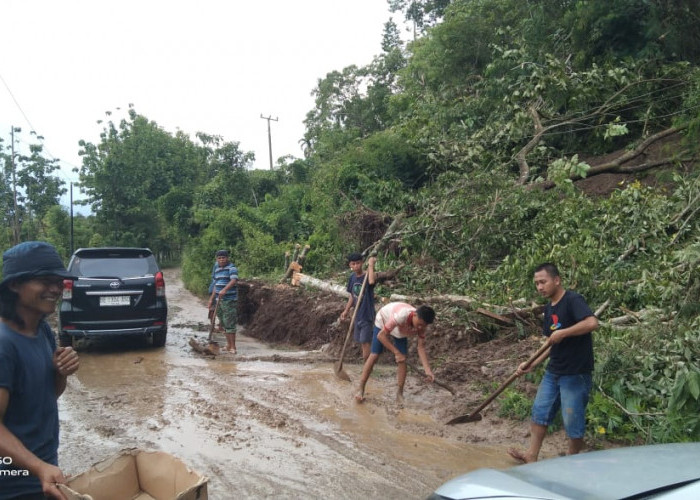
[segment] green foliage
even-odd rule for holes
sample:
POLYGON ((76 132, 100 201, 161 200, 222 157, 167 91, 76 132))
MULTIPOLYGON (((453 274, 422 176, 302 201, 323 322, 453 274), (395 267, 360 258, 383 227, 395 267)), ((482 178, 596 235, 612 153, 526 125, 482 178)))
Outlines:
POLYGON ((508 418, 516 420, 525 420, 530 416, 532 404, 531 399, 522 393, 512 389, 506 389, 501 397, 498 415, 500 417, 508 418))
POLYGON ((700 351, 700 322, 696 321, 688 325, 677 325, 673 329, 668 325, 657 324, 653 333, 641 328, 635 328, 623 333, 617 332, 599 332, 596 337, 603 340, 596 350, 598 361, 594 378, 601 389, 605 400, 599 399, 597 404, 592 405, 593 425, 602 425, 607 435, 629 440, 633 435, 642 436, 647 442, 697 440, 700 436, 698 413, 700 406, 699 376, 697 362, 700 351))
POLYGON ((61 196, 66 193, 65 182, 53 173, 59 168, 57 159, 46 159, 43 155, 43 145, 30 145, 30 152, 28 156, 20 155, 17 159, 17 185, 25 191, 21 198, 25 203, 25 208, 28 214, 40 219, 44 216, 51 207, 57 205, 61 196))
POLYGON ((402 12, 406 20, 412 22, 415 29, 420 29, 422 33, 427 27, 435 25, 440 18, 444 15, 445 10, 452 0, 388 0, 391 12, 402 12))
POLYGON ((561 158, 554 161, 550 166, 548 171, 549 179, 553 181, 560 189, 562 189, 570 195, 574 193, 573 178, 585 178, 590 167, 587 163, 578 161, 578 155, 574 155, 571 159, 561 158))
POLYGON ((634 442, 638 440, 639 434, 639 429, 627 417, 621 408, 610 398, 597 391, 593 391, 589 402, 587 416, 587 435, 590 439, 592 443, 606 439, 613 439, 634 442))
MULTIPOLYGON (((60 197, 66 193, 65 182, 54 173, 59 167, 57 159, 47 158, 40 143, 24 143, 21 128, 13 127, 10 133, 10 140, 15 142, 14 146, 0 138, 0 211, 3 215, 4 229, 6 233, 0 236, 0 241, 6 241, 6 247, 23 240, 47 238, 43 220, 46 214, 59 204, 60 197)), ((37 135, 31 131, 32 136, 37 135)))

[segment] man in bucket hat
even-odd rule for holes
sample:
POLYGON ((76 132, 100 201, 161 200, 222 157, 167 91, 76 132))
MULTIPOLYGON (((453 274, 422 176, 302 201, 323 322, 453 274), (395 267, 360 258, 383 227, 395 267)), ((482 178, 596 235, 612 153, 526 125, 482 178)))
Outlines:
POLYGON ((64 278, 71 278, 54 247, 47 243, 34 241, 17 244, 3 254, 3 278, 0 284, 0 500, 18 498, 25 500, 52 498, 65 499, 57 487, 57 483, 65 483, 66 479, 57 465, 59 426, 57 399, 66 388, 67 377, 78 370, 79 360, 76 352, 70 347, 57 347, 54 335, 45 318, 54 311, 62 292, 64 278))

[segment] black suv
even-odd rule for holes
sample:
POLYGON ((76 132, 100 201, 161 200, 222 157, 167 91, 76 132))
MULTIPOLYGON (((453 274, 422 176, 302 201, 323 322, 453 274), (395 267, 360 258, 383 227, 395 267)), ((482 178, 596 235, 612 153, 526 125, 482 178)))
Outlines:
POLYGON ((101 248, 83 248, 75 251, 68 265, 68 271, 77 279, 64 281, 64 288, 58 316, 59 320, 59 345, 70 346, 74 339, 113 336, 141 336, 150 337, 154 346, 165 346, 167 331, 167 305, 163 275, 151 250, 144 248, 105 247, 101 248))

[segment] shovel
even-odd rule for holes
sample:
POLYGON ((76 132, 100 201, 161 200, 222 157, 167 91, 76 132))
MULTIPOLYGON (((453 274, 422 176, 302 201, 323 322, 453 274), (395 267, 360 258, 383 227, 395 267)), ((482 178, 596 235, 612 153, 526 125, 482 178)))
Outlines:
POLYGON ((220 355, 220 348, 218 342, 213 340, 213 333, 215 328, 216 314, 219 304, 219 300, 217 299, 214 310, 209 310, 210 322, 211 320, 208 337, 208 342, 205 346, 194 337, 190 338, 189 343, 194 350, 200 353, 215 356, 220 355))
POLYGON ((356 317, 366 286, 368 280, 369 272, 367 271, 364 278, 356 303, 345 340, 338 360, 334 365, 334 371, 337 378, 350 382, 352 380, 343 369, 343 362, 344 354, 354 327, 356 317))
MULTIPOLYGON (((445 383, 438 381, 436 378, 432 383, 438 386, 443 388, 448 391, 454 396, 456 392, 452 387, 445 383)), ((406 361, 407 366, 415 372, 421 376, 425 376, 425 373, 421 370, 415 365, 410 362, 406 361)))
MULTIPOLYGON (((480 412, 508 387, 518 376, 516 370, 507 380, 470 414, 459 416, 447 422, 447 425, 451 425, 463 423, 479 421, 482 420, 482 416, 480 412)), ((528 367, 550 347, 549 343, 545 342, 525 363, 525 367, 528 367)))
POLYGON ((213 333, 215 329, 215 325, 217 318, 217 312, 219 305, 221 299, 217 298, 214 309, 211 314, 211 321, 209 330, 208 341, 208 345, 207 350, 213 354, 218 355, 220 351, 219 346, 217 342, 213 340, 213 333))

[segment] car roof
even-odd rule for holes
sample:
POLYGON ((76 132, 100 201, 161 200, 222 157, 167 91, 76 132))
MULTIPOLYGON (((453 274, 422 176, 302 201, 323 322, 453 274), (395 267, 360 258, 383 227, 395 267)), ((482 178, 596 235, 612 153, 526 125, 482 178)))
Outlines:
POLYGON ((89 256, 87 257, 106 256, 129 256, 140 257, 152 255, 152 251, 148 248, 132 247, 90 247, 86 248, 80 248, 76 250, 73 255, 82 257, 89 256))
MULTIPOLYGON (((463 475, 441 486, 435 493, 451 498, 479 498, 505 496, 524 498, 535 498, 556 500, 573 498, 598 499, 620 499, 700 480, 700 443, 674 443, 609 449, 556 458, 519 466, 504 470, 482 469, 463 475)), ((700 484, 694 484, 686 489, 699 488, 700 484)), ((684 490, 680 489, 675 492, 679 495, 684 490)))

